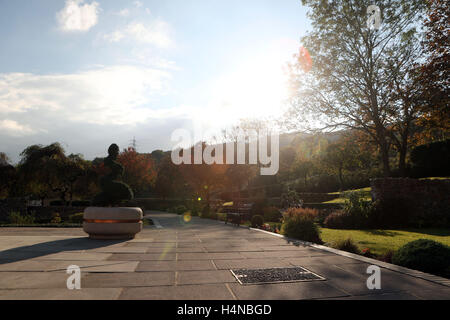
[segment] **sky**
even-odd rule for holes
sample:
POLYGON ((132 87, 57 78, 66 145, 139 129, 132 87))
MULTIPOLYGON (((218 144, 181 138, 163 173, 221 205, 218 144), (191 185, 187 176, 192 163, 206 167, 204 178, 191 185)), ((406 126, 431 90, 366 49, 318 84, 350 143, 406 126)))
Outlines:
POLYGON ((122 148, 128 147, 135 136, 138 152, 150 152, 156 149, 170 150, 176 143, 170 140, 175 129, 219 130, 238 123, 241 118, 264 118, 280 116, 286 107, 283 101, 286 96, 286 64, 299 49, 300 39, 310 27, 306 14, 308 10, 301 6, 300 0, 104 0, 0 0, 0 152, 5 152, 13 162, 19 161, 21 151, 33 144, 45 145, 59 141, 68 153, 81 153, 88 159, 105 156, 109 145, 116 142, 122 148))

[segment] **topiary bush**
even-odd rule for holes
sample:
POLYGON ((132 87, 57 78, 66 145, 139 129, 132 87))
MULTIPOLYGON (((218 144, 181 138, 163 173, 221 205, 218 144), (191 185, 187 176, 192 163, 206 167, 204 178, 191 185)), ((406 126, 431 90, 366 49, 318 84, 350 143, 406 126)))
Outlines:
POLYGON ((260 215, 254 215, 251 220, 251 224, 253 228, 257 228, 262 226, 264 223, 264 218, 260 215))
POLYGON ((360 252, 360 250, 358 246, 351 238, 346 238, 348 239, 344 239, 338 240, 336 241, 331 244, 332 248, 352 253, 359 254, 360 252))
POLYGON ((277 208, 273 207, 268 207, 264 209, 263 208, 263 212, 264 220, 267 222, 278 222, 282 219, 282 215, 280 211, 277 208))
POLYGON ((392 263, 409 268, 429 273, 438 274, 448 274, 450 266, 450 247, 444 245, 435 241, 424 239, 420 239, 408 243, 395 252, 392 258, 392 263))
POLYGON ((62 220, 59 213, 54 213, 52 214, 52 218, 50 222, 51 223, 58 224, 62 222, 62 220))
POLYGON ((281 233, 289 237, 294 238, 305 241, 321 244, 323 243, 320 237, 320 232, 318 227, 311 218, 311 217, 297 213, 291 212, 284 215, 284 219, 281 230, 281 233))

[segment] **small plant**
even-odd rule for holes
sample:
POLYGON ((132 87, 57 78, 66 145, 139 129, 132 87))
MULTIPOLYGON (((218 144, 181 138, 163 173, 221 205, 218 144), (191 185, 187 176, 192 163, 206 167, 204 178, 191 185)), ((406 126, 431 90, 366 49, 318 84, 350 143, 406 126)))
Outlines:
POLYGON ((27 224, 34 224, 35 220, 35 217, 31 215, 22 215, 20 214, 22 213, 13 211, 9 213, 8 218, 9 222, 12 224, 24 225, 27 224))
POLYGON ((450 271, 450 247, 434 241, 425 239, 420 239, 408 243, 399 249, 392 257, 392 263, 409 268, 429 273, 442 274, 450 271))
POLYGON ((59 214, 60 213, 54 213, 52 216, 51 223, 57 224, 61 223, 62 220, 59 214))
POLYGON ((332 242, 332 247, 336 249, 352 253, 358 254, 361 252, 360 251, 357 245, 351 238, 346 238, 348 239, 344 239, 338 240, 333 243, 332 242))
POLYGON ((282 194, 281 197, 281 204, 282 208, 300 208, 303 206, 303 202, 300 198, 299 194, 294 190, 290 190, 287 192, 282 194))
POLYGON ((260 215, 254 215, 251 220, 251 224, 253 228, 257 228, 261 227, 264 223, 264 218, 260 215))
POLYGON ((281 229, 281 233, 289 237, 295 238, 300 240, 307 241, 320 244, 323 243, 320 237, 320 232, 318 227, 311 218, 310 216, 297 213, 291 211, 284 214, 284 221, 281 229))

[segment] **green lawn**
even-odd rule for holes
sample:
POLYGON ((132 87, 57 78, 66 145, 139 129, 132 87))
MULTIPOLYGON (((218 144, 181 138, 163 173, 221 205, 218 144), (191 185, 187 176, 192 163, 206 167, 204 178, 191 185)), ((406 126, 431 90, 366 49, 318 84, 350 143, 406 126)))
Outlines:
MULTIPOLYGON (((339 195, 345 192, 351 192, 349 191, 356 192, 360 192, 364 194, 364 199, 367 201, 371 201, 372 199, 370 194, 371 190, 371 187, 366 187, 368 188, 363 188, 359 189, 349 190, 342 192, 336 192, 330 193, 328 194, 335 195, 339 195)), ((346 198, 342 197, 340 197, 323 203, 338 203, 342 204, 345 203, 346 198)))
POLYGON ((396 250, 407 243, 419 239, 428 239, 443 243, 444 244, 450 246, 450 229, 419 229, 397 230, 339 230, 323 228, 320 228, 322 240, 327 243, 331 243, 337 240, 351 238, 357 243, 360 249, 369 248, 373 254, 381 255, 390 250, 396 250))

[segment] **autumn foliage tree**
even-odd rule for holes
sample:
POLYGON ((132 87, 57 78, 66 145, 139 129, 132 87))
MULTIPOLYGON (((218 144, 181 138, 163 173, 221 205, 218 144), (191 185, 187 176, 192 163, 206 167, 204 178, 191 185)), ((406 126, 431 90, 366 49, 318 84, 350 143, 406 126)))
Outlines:
POLYGON ((153 161, 150 156, 143 154, 138 154, 134 148, 129 147, 120 153, 117 160, 122 164, 124 168, 124 172, 123 181, 131 187, 135 194, 139 194, 149 190, 154 184, 156 176, 156 171, 154 166, 153 161))
MULTIPOLYGON (((450 7, 448 1, 442 0, 429 0, 428 14, 425 21, 426 35, 423 45, 426 60, 420 67, 418 81, 421 86, 421 94, 423 101, 422 111, 423 115, 420 120, 420 123, 425 126, 428 140, 433 140, 433 134, 437 131, 449 133, 450 129, 450 61, 450 7)), ((438 139, 443 137, 438 135, 438 139)))

